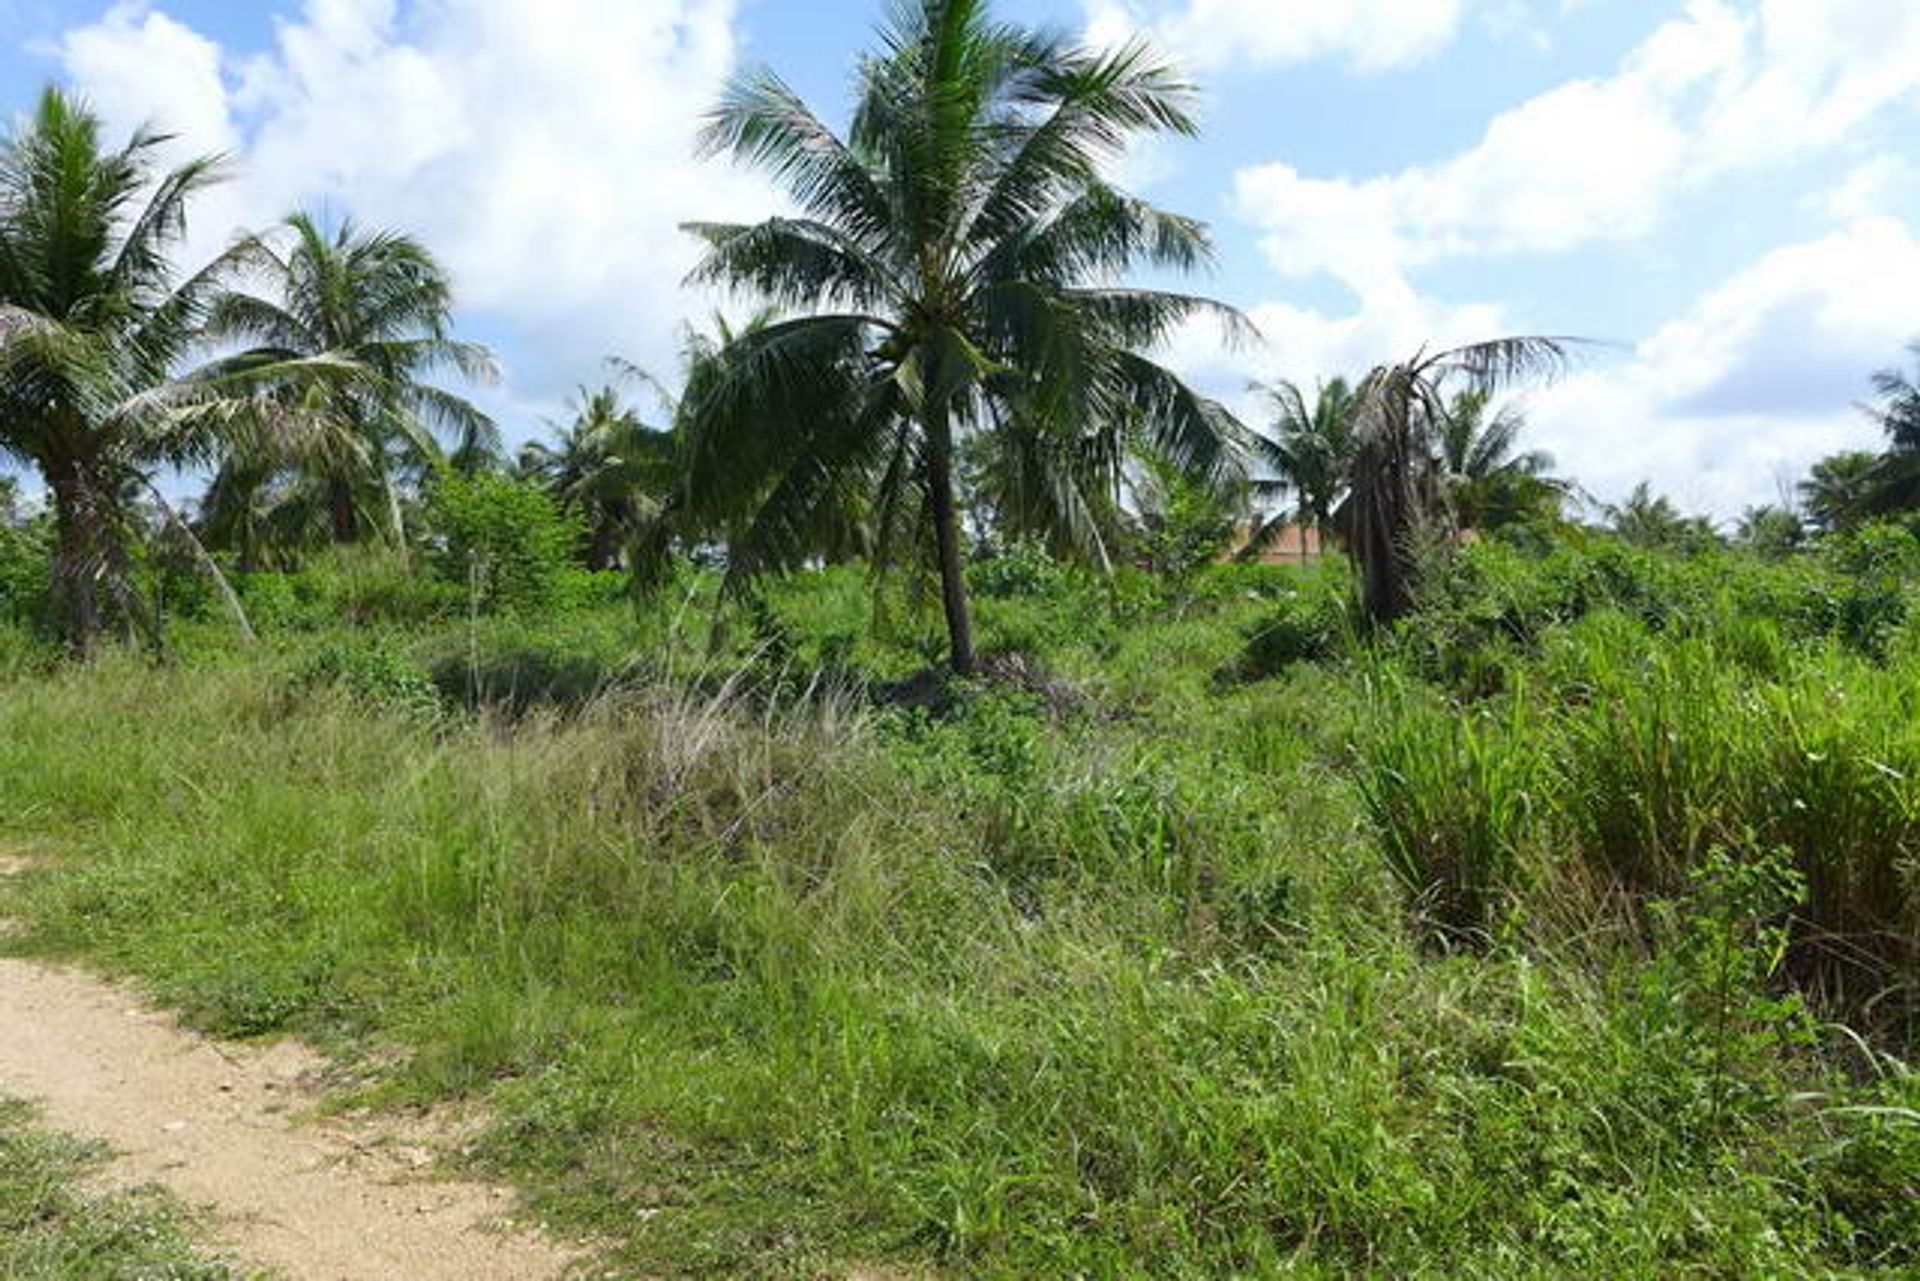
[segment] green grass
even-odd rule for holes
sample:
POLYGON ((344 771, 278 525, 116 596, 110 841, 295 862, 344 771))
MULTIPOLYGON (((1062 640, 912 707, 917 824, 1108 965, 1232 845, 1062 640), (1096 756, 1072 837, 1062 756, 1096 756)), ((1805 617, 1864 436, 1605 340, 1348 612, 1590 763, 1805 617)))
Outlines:
MULTIPOLYGON (((31 949, 84 955, 137 978, 217 1034, 302 1033, 381 1072, 374 1099, 476 1098, 497 1117, 476 1158, 645 1274, 813 1276, 876 1260, 979 1276, 1899 1275, 1920 1265, 1920 1084, 1903 1066, 1902 969, 1913 903, 1908 704, 1918 683, 1895 635, 1878 655, 1817 630, 1772 640, 1750 610, 1684 629, 1611 604, 1692 569, 1601 564, 1539 571, 1611 593, 1487 643, 1462 686, 1422 632, 1501 612, 1473 594, 1378 644, 1299 654, 1254 680, 1239 659, 1299 593, 1285 575, 1226 573, 1159 602, 1008 576, 982 615, 1070 692, 979 686, 937 710, 864 698, 860 678, 893 681, 921 661, 913 629, 871 635, 856 574, 786 583, 714 659, 670 618, 572 614, 552 625, 398 630, 383 641, 289 630, 264 654, 18 674, 0 688, 0 835, 49 851, 49 867, 16 890, 31 949), (470 712, 471 687, 432 679, 463 648, 495 705, 470 712), (1856 962, 1844 973, 1804 962, 1845 939, 1856 962)), ((1504 597, 1552 595, 1510 564, 1504 597)))
POLYGON ((191 1246, 192 1222, 179 1207, 153 1191, 106 1193, 91 1188, 88 1180, 105 1159, 100 1150, 52 1135, 37 1126, 29 1107, 0 1099, 0 1276, 16 1281, 237 1281, 243 1274, 191 1246))

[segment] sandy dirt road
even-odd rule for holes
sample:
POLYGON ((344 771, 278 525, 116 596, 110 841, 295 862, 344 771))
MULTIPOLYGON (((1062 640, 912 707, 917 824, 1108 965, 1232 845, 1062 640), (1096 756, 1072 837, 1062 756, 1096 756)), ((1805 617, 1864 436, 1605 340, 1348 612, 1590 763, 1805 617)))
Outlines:
POLYGON ((109 1177, 131 1183, 156 1183, 211 1214, 216 1244, 239 1261, 297 1281, 538 1281, 564 1276, 575 1257, 524 1227, 509 1226, 516 1204, 502 1189, 423 1178, 432 1158, 429 1140, 356 1123, 302 1120, 321 1061, 300 1045, 226 1047, 191 1033, 120 989, 85 973, 0 957, 0 1094, 36 1102, 52 1129, 107 1142, 119 1155, 109 1177))

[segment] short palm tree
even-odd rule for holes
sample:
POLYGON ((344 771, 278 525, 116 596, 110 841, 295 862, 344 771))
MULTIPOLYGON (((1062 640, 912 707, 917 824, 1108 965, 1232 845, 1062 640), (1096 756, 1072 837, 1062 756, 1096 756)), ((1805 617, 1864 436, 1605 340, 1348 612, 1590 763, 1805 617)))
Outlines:
POLYGON ((1610 528, 1624 541, 1637 546, 1680 551, 1693 551, 1712 544, 1718 539, 1710 521, 1703 517, 1687 517, 1670 499, 1653 491, 1649 482, 1642 481, 1618 504, 1606 506, 1605 512, 1610 528))
POLYGON ((1572 488, 1569 483, 1552 475, 1554 456, 1542 450, 1520 452, 1517 445, 1528 420, 1514 403, 1493 410, 1491 395, 1478 389, 1457 392, 1437 426, 1436 449, 1444 490, 1458 529, 1489 532, 1531 517, 1554 513, 1572 488))
POLYGON ((1363 610, 1374 624, 1390 623, 1411 612, 1422 553, 1434 539, 1446 536, 1446 484, 1437 447, 1452 409, 1451 393, 1459 391, 1488 396, 1526 381, 1556 375, 1567 366, 1572 340, 1524 335, 1418 354, 1403 363, 1375 368, 1354 392, 1355 449, 1345 499, 1335 517, 1360 576, 1363 610))
POLYGON ((1885 470, 1883 456, 1870 451, 1856 450, 1837 453, 1815 462, 1806 480, 1799 483, 1798 493, 1811 523, 1820 531, 1830 533, 1848 529, 1860 522, 1873 507, 1885 470))
POLYGON ((581 388, 572 402, 572 421, 555 426, 552 440, 527 444, 519 455, 522 475, 542 485, 564 509, 578 514, 587 525, 587 566, 594 570, 611 570, 677 484, 675 440, 671 430, 649 426, 612 383, 593 389, 581 388))
POLYGON ((1251 553, 1272 542, 1291 524, 1311 525, 1323 538, 1332 530, 1334 512, 1345 493, 1355 454, 1355 393, 1347 380, 1337 377, 1319 387, 1311 401, 1297 383, 1285 381, 1270 386, 1257 384, 1254 389, 1266 403, 1272 417, 1270 433, 1255 436, 1253 446, 1254 459, 1272 474, 1271 479, 1258 484, 1255 488, 1295 496, 1295 505, 1255 531, 1247 550, 1251 553))
POLYGON ((447 370, 471 381, 490 382, 497 374, 486 349, 451 338, 452 291, 448 278, 427 250, 411 238, 387 232, 364 232, 345 221, 330 234, 310 215, 298 212, 285 220, 281 236, 254 238, 235 250, 248 269, 248 288, 229 291, 214 302, 208 320, 209 336, 244 347, 255 360, 333 359, 363 372, 358 379, 288 384, 271 411, 300 430, 278 436, 298 446, 270 457, 244 452, 229 455, 227 467, 271 481, 293 475, 302 500, 323 503, 332 541, 346 544, 376 533, 399 545, 404 539, 400 478, 403 467, 424 473, 448 461, 435 435, 471 470, 499 451, 499 435, 493 422, 469 401, 428 381, 447 370))
POLYGON ((1139 439, 1192 473, 1221 480, 1239 470, 1238 426, 1226 411, 1141 354, 1190 316, 1228 310, 1196 297, 1117 285, 1136 264, 1186 271, 1210 258, 1204 229, 1119 192, 1102 178, 1102 166, 1138 137, 1194 133, 1191 87, 1136 44, 1105 53, 991 18, 986 0, 903 0, 859 74, 860 97, 848 138, 837 137, 770 71, 738 79, 706 127, 705 147, 767 170, 784 184, 800 212, 754 225, 694 225, 708 252, 694 279, 751 292, 790 316, 736 341, 719 378, 696 399, 692 486, 711 503, 738 496, 753 509, 734 548, 735 574, 795 564, 818 531, 820 514, 864 499, 882 565, 903 545, 933 550, 955 671, 972 672, 975 659, 955 478, 956 440, 968 433, 1023 432, 1044 443, 1036 458, 1096 452, 1087 442, 1139 439))
POLYGON ((237 261, 232 254, 181 280, 172 264, 193 196, 217 179, 217 163, 207 158, 164 170, 156 158, 168 138, 142 129, 120 150, 107 150, 97 116, 60 91, 49 89, 25 123, 0 146, 0 452, 35 468, 48 490, 56 527, 51 589, 57 627, 72 651, 89 655, 109 628, 136 628, 144 618, 130 572, 142 492, 180 524, 151 480, 160 469, 204 462, 234 440, 261 386, 327 386, 344 380, 321 376, 334 361, 255 356, 182 369, 202 337, 201 325, 237 261))

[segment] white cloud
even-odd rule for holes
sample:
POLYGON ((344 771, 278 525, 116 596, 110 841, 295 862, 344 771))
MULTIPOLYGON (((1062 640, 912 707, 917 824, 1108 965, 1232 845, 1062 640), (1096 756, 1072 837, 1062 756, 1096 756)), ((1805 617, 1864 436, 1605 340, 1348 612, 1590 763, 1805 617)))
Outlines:
POLYGON ((677 228, 686 220, 756 217, 772 208, 772 196, 758 179, 692 158, 693 133, 735 64, 734 0, 545 0, 537 6, 514 0, 308 0, 297 18, 278 21, 273 49, 242 60, 146 3, 120 3, 99 22, 67 34, 60 49, 70 78, 121 128, 151 117, 190 132, 196 149, 231 147, 239 152, 240 178, 202 211, 197 238, 207 248, 241 225, 261 226, 303 203, 420 235, 452 270, 466 307, 515 332, 520 349, 548 380, 532 394, 552 395, 558 380, 588 377, 608 351, 670 368, 675 325, 700 305, 680 288, 696 248, 677 228))
POLYGON ((1463 0, 1179 0, 1085 0, 1091 36, 1097 41, 1111 42, 1137 34, 1148 34, 1191 71, 1215 70, 1234 61, 1269 67, 1297 64, 1318 59, 1339 59, 1362 71, 1377 71, 1416 63, 1440 51, 1453 40, 1461 21, 1463 0))
POLYGON ((1874 156, 1855 165, 1838 184, 1830 189, 1814 193, 1805 202, 1807 206, 1836 222, 1843 223, 1890 212, 1912 189, 1916 175, 1913 164, 1903 158, 1888 153, 1874 156))
POLYGON ((1534 397, 1535 440, 1556 453, 1562 466, 1604 498, 1614 498, 1644 478, 1691 507, 1729 518, 1748 504, 1774 500, 1781 479, 1801 476, 1812 462, 1836 449, 1877 445, 1878 431, 1856 407, 1872 370, 1894 360, 1917 326, 1908 302, 1920 289, 1920 240, 1897 219, 1864 219, 1819 240, 1776 250, 1699 298, 1684 314, 1663 326, 1621 363, 1588 371, 1534 397))
POLYGON ((1307 177, 1282 162, 1243 170, 1236 178, 1235 203, 1240 216, 1260 230, 1269 260, 1289 276, 1327 272, 1364 294, 1372 276, 1466 255, 1564 251, 1598 240, 1638 238, 1656 227, 1676 194, 1728 173, 1785 164, 1841 142, 1893 102, 1920 99, 1920 6, 1877 0, 1767 0, 1743 9, 1726 0, 1689 0, 1684 16, 1662 25, 1628 56, 1614 75, 1561 85, 1494 118, 1475 147, 1441 162, 1362 180, 1307 177))

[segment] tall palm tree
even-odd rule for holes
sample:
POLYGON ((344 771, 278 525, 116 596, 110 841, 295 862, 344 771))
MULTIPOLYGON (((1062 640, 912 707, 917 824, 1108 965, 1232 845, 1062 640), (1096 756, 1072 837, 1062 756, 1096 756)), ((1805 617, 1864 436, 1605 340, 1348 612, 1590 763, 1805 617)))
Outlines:
POLYGON ((348 544, 376 532, 398 545, 404 541, 400 472, 405 466, 426 473, 448 460, 435 435, 446 438, 453 457, 472 469, 500 450, 498 430, 489 418, 467 400, 428 381, 434 374, 448 370, 472 382, 495 379, 495 364, 485 348, 451 338, 452 289, 447 276, 424 247, 409 237, 387 232, 364 232, 345 220, 330 235, 312 215, 297 213, 284 220, 282 235, 253 238, 236 250, 249 271, 248 288, 230 290, 214 302, 207 322, 210 336, 246 347, 255 359, 335 359, 363 372, 361 379, 289 384, 274 407, 275 414, 301 427, 298 449, 269 456, 243 452, 228 456, 227 467, 272 481, 293 474, 324 506, 333 542, 348 544))
POLYGON ((693 487, 714 502, 737 495, 754 509, 735 548, 734 574, 790 565, 817 527, 819 514, 865 495, 883 566, 901 544, 933 547, 955 671, 976 668, 955 479, 957 437, 1018 430, 1046 439, 1048 450, 1120 449, 1131 432, 1192 473, 1222 480, 1239 469, 1238 426, 1226 411, 1141 354, 1183 320, 1208 311, 1238 321, 1226 308, 1191 296, 1115 285, 1136 264, 1187 271, 1211 257, 1204 229, 1117 191, 1100 174, 1131 140, 1157 134, 1193 134, 1192 88, 1136 44, 1106 52, 990 18, 987 0, 903 0, 860 70, 860 97, 848 138, 837 137, 770 71, 737 79, 706 126, 704 148, 764 169, 785 185, 800 213, 754 225, 693 225, 708 252, 694 279, 751 292, 792 316, 738 340, 715 383, 697 400, 693 487))
POLYGON ((596 389, 580 388, 572 402, 572 421, 555 426, 552 442, 529 442, 520 455, 521 474, 543 485, 564 509, 578 513, 588 525, 587 566, 595 570, 613 570, 627 548, 677 484, 675 439, 671 430, 649 426, 626 401, 620 388, 610 383, 596 389))
POLYGON ((1334 512, 1345 492, 1356 450, 1354 390, 1345 379, 1337 377, 1321 385, 1310 402, 1298 384, 1288 381, 1253 388, 1266 403, 1272 416, 1271 435, 1256 435, 1253 442, 1254 459, 1274 474, 1272 480, 1256 486, 1269 492, 1294 493, 1297 503, 1255 532, 1247 550, 1250 554, 1272 542, 1292 523, 1309 524, 1324 538, 1331 531, 1334 512))
POLYGON ((1551 474, 1555 464, 1552 454, 1539 450, 1520 452, 1517 443, 1527 424, 1524 412, 1512 403, 1493 409, 1491 396, 1482 389, 1469 389, 1456 393, 1438 424, 1435 445, 1444 489, 1457 528, 1489 532, 1527 518, 1552 512, 1572 489, 1569 483, 1551 474))
POLYGON ((161 468, 205 462, 238 432, 259 386, 332 386, 347 379, 316 376, 339 368, 333 361, 251 356, 182 369, 202 336, 201 324, 237 261, 231 253, 182 280, 171 258, 183 235, 190 199, 218 178, 217 161, 207 157, 165 170, 157 158, 168 136, 141 129, 119 150, 106 149, 98 116, 57 89, 48 89, 20 128, 0 144, 0 452, 37 470, 48 490, 55 520, 50 592, 58 627, 72 652, 88 656, 111 627, 136 628, 144 618, 130 575, 132 542, 139 535, 136 505, 143 491, 177 527, 182 523, 151 480, 161 468))
POLYGON ((1856 450, 1837 453, 1814 463, 1806 480, 1797 485, 1799 496, 1810 520, 1820 531, 1829 533, 1848 529, 1862 520, 1873 506, 1885 472, 1882 456, 1870 451, 1856 450))
POLYGON ((1375 368, 1355 391, 1355 453, 1348 480, 1348 494, 1336 516, 1361 579, 1362 606, 1374 624, 1391 623, 1411 611, 1421 556, 1431 540, 1447 533, 1441 523, 1446 501, 1445 478, 1436 446, 1451 412, 1450 394, 1456 390, 1488 396, 1529 380, 1555 376, 1567 367, 1572 339, 1524 335, 1418 354, 1403 363, 1375 368))

